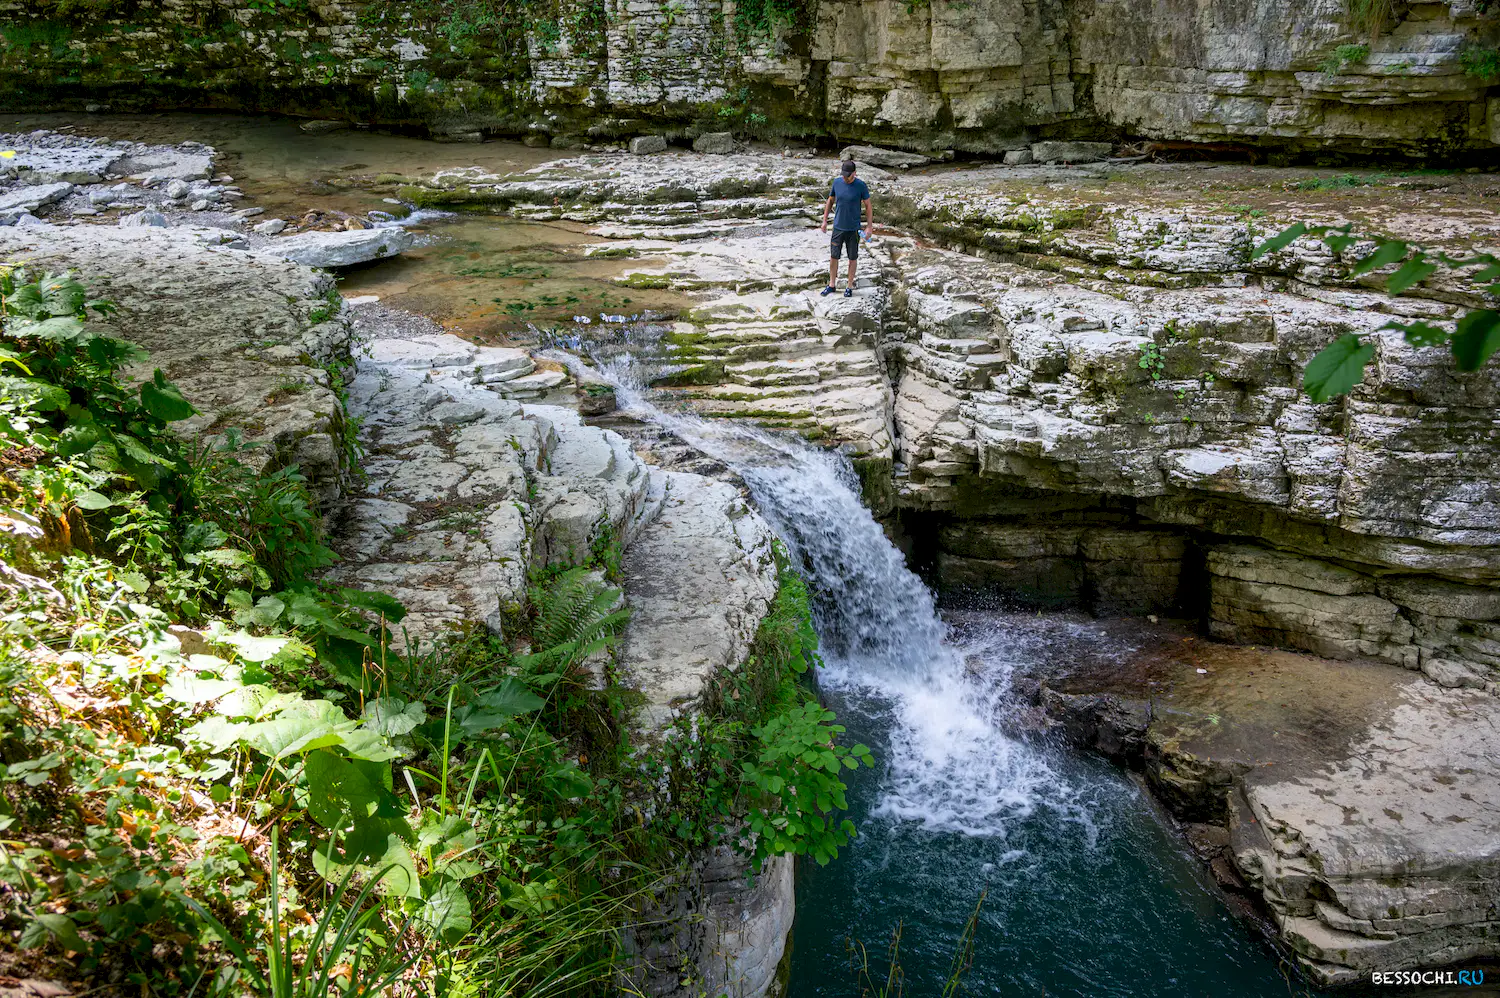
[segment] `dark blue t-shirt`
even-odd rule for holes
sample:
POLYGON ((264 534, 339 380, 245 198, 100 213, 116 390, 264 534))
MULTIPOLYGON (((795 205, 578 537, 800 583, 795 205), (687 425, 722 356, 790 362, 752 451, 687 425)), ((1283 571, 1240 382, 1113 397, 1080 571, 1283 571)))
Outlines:
POLYGON ((835 213, 832 227, 837 231, 847 231, 858 230, 861 226, 862 202, 870 198, 869 189, 863 180, 856 178, 851 182, 845 181, 841 176, 832 180, 831 195, 835 200, 835 213))

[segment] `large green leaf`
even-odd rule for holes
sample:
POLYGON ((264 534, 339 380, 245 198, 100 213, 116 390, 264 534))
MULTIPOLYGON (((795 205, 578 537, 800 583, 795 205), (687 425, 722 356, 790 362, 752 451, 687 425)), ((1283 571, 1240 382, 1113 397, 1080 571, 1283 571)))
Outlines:
POLYGON ((346 604, 357 609, 362 609, 383 616, 389 624, 399 623, 406 615, 406 608, 395 598, 383 592, 343 588, 339 590, 339 598, 346 604))
POLYGON ((1375 250, 1355 263, 1350 270, 1350 276, 1359 276, 1381 267, 1396 263, 1404 259, 1410 250, 1405 242, 1394 240, 1381 243, 1375 250))
POLYGON ((430 934, 451 944, 455 943, 471 930, 473 923, 471 905, 460 883, 448 880, 435 890, 417 915, 430 934))
POLYGON ((1338 338, 1309 362, 1304 374, 1304 389, 1314 402, 1323 402, 1335 396, 1345 394, 1361 381, 1365 367, 1376 351, 1373 344, 1364 344, 1354 334, 1347 334, 1338 338))
POLYGON ((321 750, 307 753, 304 772, 308 788, 308 814, 325 828, 337 829, 350 822, 357 824, 360 820, 374 816, 380 802, 382 787, 372 783, 363 770, 350 761, 331 751, 321 750))
POLYGON ((177 702, 189 704, 199 704, 217 700, 242 688, 244 684, 238 681, 221 679, 202 679, 190 676, 179 675, 172 678, 162 689, 163 695, 177 702))
POLYGON ((385 697, 368 702, 363 713, 363 719, 366 726, 387 737, 397 737, 408 734, 426 720, 426 708, 420 703, 411 703, 395 697, 385 697))
POLYGON ((336 705, 326 700, 298 700, 289 704, 277 717, 250 725, 244 736, 244 740, 259 751, 278 760, 294 755, 342 744, 345 734, 355 729, 358 723, 348 720, 336 705))
POLYGON ((1438 269, 1436 265, 1428 262, 1421 255, 1405 263, 1387 279, 1387 290, 1392 294, 1400 294, 1429 277, 1438 269))
POLYGON ((165 422, 179 421, 189 418, 197 411, 181 394, 175 385, 167 381, 161 370, 157 369, 152 380, 141 386, 140 395, 143 406, 155 417, 165 422))
POLYGON ((511 678, 477 698, 474 703, 454 712, 461 732, 468 737, 476 737, 503 725, 509 718, 542 708, 545 701, 533 693, 519 680, 511 678))
POLYGON ((1500 312, 1484 309, 1472 310, 1460 320, 1451 342, 1451 349, 1460 370, 1469 371, 1478 370, 1500 347, 1500 312))
POLYGON ((223 753, 240 741, 251 725, 244 722, 232 721, 222 716, 212 716, 185 730, 184 734, 207 744, 214 753, 223 753))
POLYGON ((1267 239, 1254 249, 1251 256, 1252 260, 1284 248, 1297 238, 1307 233, 1309 229, 1305 223, 1298 222, 1284 230, 1280 233, 1267 239))

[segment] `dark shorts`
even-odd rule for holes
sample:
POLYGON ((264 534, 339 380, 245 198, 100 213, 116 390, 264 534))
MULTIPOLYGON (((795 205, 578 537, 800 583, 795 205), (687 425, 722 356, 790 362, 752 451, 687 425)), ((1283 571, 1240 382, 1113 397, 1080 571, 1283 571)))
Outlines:
POLYGON ((831 259, 835 261, 839 260, 841 256, 841 249, 847 249, 849 259, 857 260, 859 254, 860 230, 842 230, 834 229, 830 245, 831 259))

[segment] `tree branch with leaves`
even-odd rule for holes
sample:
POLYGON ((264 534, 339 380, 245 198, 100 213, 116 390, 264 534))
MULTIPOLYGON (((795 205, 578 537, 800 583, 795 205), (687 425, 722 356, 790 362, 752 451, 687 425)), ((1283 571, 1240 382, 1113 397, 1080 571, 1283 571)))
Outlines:
MULTIPOLYGON (((1454 271, 1480 295, 1500 295, 1500 259, 1488 252, 1457 258, 1398 240, 1376 238, 1374 249, 1354 260, 1347 276, 1354 278, 1391 266, 1397 268, 1384 278, 1386 290, 1393 295, 1401 295, 1442 270, 1454 271)), ((1500 311, 1493 308, 1471 308, 1458 318, 1452 329, 1422 320, 1403 322, 1393 319, 1372 332, 1391 330, 1403 333, 1406 342, 1415 347, 1448 346, 1460 371, 1477 371, 1500 347, 1500 311)), ((1375 345, 1366 334, 1349 333, 1339 337, 1309 362, 1304 372, 1303 388, 1315 402, 1323 402, 1352 390, 1363 378, 1365 368, 1375 355, 1375 345)), ((1351 234, 1352 226, 1310 226, 1300 221, 1258 245, 1251 255, 1253 260, 1283 249, 1304 235, 1318 238, 1339 258, 1358 243, 1370 241, 1351 234)))

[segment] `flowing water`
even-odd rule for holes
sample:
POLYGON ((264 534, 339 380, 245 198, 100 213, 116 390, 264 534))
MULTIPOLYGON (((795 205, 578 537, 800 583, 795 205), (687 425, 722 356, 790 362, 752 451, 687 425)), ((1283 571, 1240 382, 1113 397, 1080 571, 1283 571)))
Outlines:
POLYGON ((941 995, 972 911, 979 907, 966 993, 1026 996, 1274 996, 1311 993, 1229 910, 1137 785, 1104 762, 1029 743, 1004 734, 996 719, 1007 709, 1008 676, 1016 666, 1072 653, 1096 653, 1097 636, 1088 622, 976 610, 940 615, 933 597, 859 499, 856 476, 840 456, 735 424, 660 411, 643 398, 631 353, 617 353, 603 365, 617 381, 624 406, 729 466, 741 477, 811 583, 825 666, 819 677, 822 694, 855 738, 873 746, 879 765, 850 775, 849 802, 860 836, 827 868, 805 863, 799 873, 790 984, 791 998, 858 995, 858 973, 850 961, 863 945, 871 978, 882 983, 891 971, 889 947, 900 925, 898 960, 908 996, 941 995))

